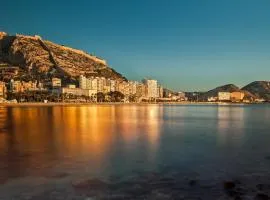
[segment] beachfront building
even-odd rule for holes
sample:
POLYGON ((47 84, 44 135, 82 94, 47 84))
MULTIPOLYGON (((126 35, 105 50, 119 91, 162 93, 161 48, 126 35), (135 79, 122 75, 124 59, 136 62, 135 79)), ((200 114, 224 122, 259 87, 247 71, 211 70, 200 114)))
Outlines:
POLYGON ((85 96, 89 97, 93 96, 97 94, 97 91, 95 90, 86 89, 76 88, 63 87, 56 90, 53 90, 53 92, 59 94, 59 95, 62 94, 71 94, 75 96, 85 96))
POLYGON ((37 81, 31 81, 27 82, 23 81, 15 81, 12 79, 11 78, 10 85, 10 91, 15 93, 29 91, 34 91, 42 89, 41 87, 38 87, 37 81))
POLYGON ((118 91, 125 95, 126 96, 128 96, 130 93, 129 86, 128 82, 124 81, 123 81, 119 83, 118 86, 117 91, 118 91))
POLYGON ((231 99, 231 93, 229 92, 218 92, 218 100, 221 101, 230 101, 231 99))
POLYGON ((85 76, 81 75, 79 79, 79 88, 84 89, 97 90, 97 92, 107 93, 112 91, 116 91, 117 89, 117 81, 112 79, 107 79, 104 77, 92 77, 86 78, 85 76))
POLYGON ((117 84, 115 80, 110 79, 109 81, 110 91, 112 91, 112 92, 116 91, 116 84, 117 84))
POLYGON ((104 87, 106 84, 106 79, 103 77, 99 77, 95 79, 97 79, 97 91, 100 92, 104 93, 104 87))
POLYGON ((81 89, 85 89, 92 90, 106 94, 107 93, 116 91, 120 92, 126 96, 127 98, 131 96, 141 97, 146 98, 162 98, 163 96, 163 87, 160 85, 158 85, 157 80, 147 79, 148 80, 143 80, 143 84, 136 81, 125 81, 121 80, 107 79, 104 77, 90 77, 88 78, 82 75, 79 78, 79 88, 81 89))
POLYGON ((136 94, 137 86, 138 82, 136 81, 130 81, 128 82, 129 86, 129 95, 135 95, 136 94))
POLYGON ((245 97, 245 93, 240 91, 238 92, 232 92, 231 95, 231 101, 234 102, 239 102, 243 101, 244 97, 245 97))
POLYGON ((158 85, 157 80, 149 79, 144 79, 143 82, 146 86, 147 88, 147 97, 150 98, 157 98, 158 96, 158 85))
POLYGON ((91 80, 87 79, 85 76, 81 75, 80 74, 79 81, 79 88, 84 89, 91 89, 91 80))
POLYGON ((137 97, 141 97, 145 98, 146 96, 146 89, 147 91, 146 85, 142 83, 138 83, 136 86, 136 95, 137 97))

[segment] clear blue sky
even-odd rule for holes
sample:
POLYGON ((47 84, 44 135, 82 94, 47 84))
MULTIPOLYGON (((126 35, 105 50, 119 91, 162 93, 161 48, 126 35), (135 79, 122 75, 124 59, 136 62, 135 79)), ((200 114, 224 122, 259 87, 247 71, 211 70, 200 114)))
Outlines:
POLYGON ((1 1, 1 9, 0 30, 13 34, 17 33, 28 34, 38 34, 51 41, 87 51, 108 60, 109 65, 130 79, 140 80, 144 77, 150 77, 158 79, 164 86, 177 90, 207 90, 222 84, 231 83, 241 86, 255 80, 270 80, 270 0, 264 0, 136 0, 93 0, 59 1, 55 0, 37 1, 24 0, 10 1, 1 1))

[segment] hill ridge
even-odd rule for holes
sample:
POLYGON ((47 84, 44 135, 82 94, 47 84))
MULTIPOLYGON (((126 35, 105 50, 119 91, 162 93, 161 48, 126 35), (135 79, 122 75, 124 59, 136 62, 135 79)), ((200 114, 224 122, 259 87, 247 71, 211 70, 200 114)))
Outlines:
MULTIPOLYGON (((54 76, 65 79, 77 79, 80 75, 91 76, 102 76, 106 78, 127 80, 125 77, 108 66, 106 60, 100 58, 85 52, 81 50, 57 44, 47 40, 44 40, 38 35, 33 36, 18 34, 11 36, 4 32, 0 32, 0 63, 13 67, 20 67, 20 70, 24 73, 20 74, 24 77, 30 76, 31 77, 38 77, 42 79, 46 79, 54 76)), ((1 76, 1 79, 6 78, 1 76)), ((6 77, 8 79, 12 77, 6 77)))

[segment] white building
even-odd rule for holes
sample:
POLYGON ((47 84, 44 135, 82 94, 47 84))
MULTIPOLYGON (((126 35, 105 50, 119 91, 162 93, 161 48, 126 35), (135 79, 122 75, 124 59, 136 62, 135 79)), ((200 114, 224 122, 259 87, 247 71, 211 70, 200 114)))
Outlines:
POLYGON ((54 89, 53 92, 59 94, 71 94, 75 96, 86 96, 90 97, 97 94, 97 92, 98 91, 89 89, 73 88, 67 88, 61 87, 63 88, 54 89))
POLYGON ((100 92, 104 92, 104 87, 106 84, 106 79, 103 77, 99 77, 95 79, 97 79, 97 91, 100 92))
POLYGON ((129 95, 133 95, 136 94, 136 90, 138 82, 134 81, 130 81, 128 82, 129 86, 129 95))
POLYGON ((97 78, 93 78, 93 76, 90 80, 91 84, 91 89, 96 90, 98 90, 98 79, 97 78))
POLYGON ((115 90, 116 92, 116 81, 114 80, 110 80, 110 84, 109 82, 110 87, 110 91, 114 92, 115 90))
POLYGON ((79 88, 84 89, 91 89, 91 80, 90 80, 84 76, 82 74, 79 79, 79 88))
POLYGON ((231 99, 231 93, 229 92, 218 92, 218 100, 221 101, 230 101, 231 99))
POLYGON ((145 79, 147 80, 143 80, 143 81, 147 88, 147 97, 150 98, 157 98, 158 96, 158 85, 157 80, 149 79, 145 79))

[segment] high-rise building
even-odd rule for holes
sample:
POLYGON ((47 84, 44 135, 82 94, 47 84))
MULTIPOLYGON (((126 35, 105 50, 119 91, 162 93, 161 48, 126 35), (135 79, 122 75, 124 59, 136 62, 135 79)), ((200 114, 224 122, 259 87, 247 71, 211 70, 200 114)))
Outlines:
POLYGON ((93 76, 90 80, 91 84, 91 89, 96 90, 97 92, 98 88, 98 79, 97 78, 93 78, 93 76))
POLYGON ((139 82, 134 81, 130 81, 128 82, 129 86, 129 94, 131 95, 135 95, 136 94, 136 90, 137 88, 136 87, 138 83, 139 82))
POLYGON ((117 91, 118 91, 125 95, 126 96, 130 95, 129 94, 129 86, 128 82, 124 81, 123 81, 119 83, 119 86, 117 91))
POLYGON ((84 89, 86 89, 86 84, 87 78, 85 76, 81 75, 80 74, 79 81, 79 88, 84 89))
POLYGON ((103 77, 98 77, 97 80, 97 91, 100 92, 104 92, 104 87, 106 84, 106 79, 103 77))
POLYGON ((79 88, 84 89, 91 89, 92 85, 91 87, 91 79, 86 78, 85 76, 81 75, 79 79, 79 88))
POLYGON ((116 81, 114 80, 110 80, 109 84, 110 86, 110 91, 114 92, 115 90, 116 92, 116 81))
POLYGON ((146 85, 142 83, 138 83, 136 86, 136 96, 139 97, 146 97, 147 93, 146 95, 146 85))
POLYGON ((146 85, 147 89, 147 97, 150 98, 157 98, 158 96, 158 85, 157 80, 150 79, 147 79, 143 80, 143 83, 146 85))

